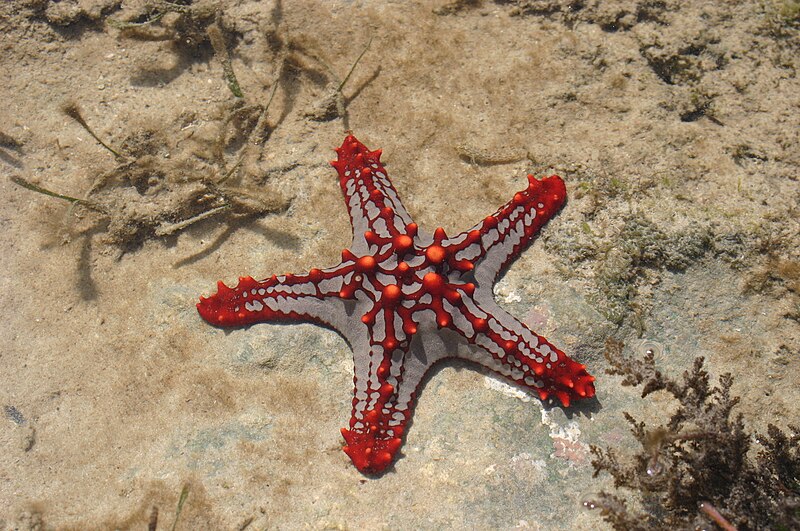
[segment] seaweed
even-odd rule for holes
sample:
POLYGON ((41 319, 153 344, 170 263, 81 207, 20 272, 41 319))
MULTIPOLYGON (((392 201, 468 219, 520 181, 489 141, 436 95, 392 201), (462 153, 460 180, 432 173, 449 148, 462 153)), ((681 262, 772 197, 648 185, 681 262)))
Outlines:
POLYGON ((219 8, 215 2, 206 0, 192 1, 193 0, 172 2, 164 0, 153 0, 146 3, 142 11, 124 17, 124 19, 110 17, 105 19, 107 25, 122 31, 126 36, 141 40, 162 40, 171 41, 177 49, 193 54, 198 46, 204 45, 210 41, 210 37, 207 31, 208 27, 214 23, 218 16, 219 8))
MULTIPOLYGON (((143 5, 140 10, 129 12, 124 18, 106 18, 108 25, 119 30, 122 37, 143 41, 167 41, 183 60, 171 70, 156 68, 144 71, 135 79, 139 83, 154 84, 177 75, 176 69, 189 64, 199 55, 214 56, 220 60, 227 85, 236 99, 230 114, 256 116, 252 140, 264 142, 269 135, 265 109, 270 105, 246 104, 244 93, 233 68, 229 41, 234 45, 243 37, 236 21, 226 16, 224 5, 210 0, 182 0, 178 2, 151 0, 143 5)), ((304 114, 306 118, 319 122, 342 118, 345 131, 350 129, 346 109, 349 102, 356 97, 363 87, 378 75, 380 68, 348 98, 341 92, 372 42, 371 37, 342 81, 335 72, 303 38, 291 35, 282 25, 283 15, 282 1, 278 0, 273 5, 270 16, 272 24, 261 37, 266 41, 267 47, 274 55, 272 62, 276 67, 269 102, 274 98, 279 86, 283 88, 285 109, 278 121, 282 121, 293 105, 298 91, 295 85, 303 74, 312 84, 324 86, 324 92, 304 114)))
POLYGON ((600 515, 616 530, 714 529, 800 529, 800 428, 790 425, 788 434, 770 423, 766 435, 754 435, 747 431, 741 414, 732 413, 740 398, 731 395, 733 377, 729 374, 720 375, 718 385, 712 385, 702 357, 696 358, 692 368, 684 373, 681 380, 674 379, 656 370, 653 350, 648 351, 643 360, 624 355, 622 342, 608 340, 605 354, 611 368, 607 372, 624 377, 621 385, 642 387, 642 399, 657 391, 665 391, 677 401, 677 407, 666 423, 653 429, 625 413, 633 434, 642 449, 635 455, 624 460, 615 449, 592 446, 594 477, 605 471, 613 477, 615 490, 626 489, 635 508, 631 508, 623 497, 602 491, 595 499, 584 502, 585 507, 600 510, 600 515))
MULTIPOLYGON (((188 497, 190 488, 188 483, 183 485, 178 502, 173 522, 170 530, 175 531, 177 527, 177 524, 186 501, 188 497)), ((159 510, 157 505, 153 505, 148 520, 148 531, 157 531, 159 515, 159 510)))
MULTIPOLYGON (((594 286, 592 297, 601 313, 611 322, 620 325, 630 318, 636 325, 637 309, 648 304, 641 296, 642 287, 652 283, 666 271, 673 273, 683 272, 702 259, 714 247, 712 227, 699 225, 680 229, 662 229, 642 212, 635 211, 626 215, 616 232, 610 232, 606 235, 594 234, 588 222, 580 226, 563 225, 543 236, 546 248, 569 260, 571 264, 587 262, 585 268, 593 270, 591 276, 594 286)), ((578 268, 573 267, 565 274, 578 275, 578 268)))
POLYGON ((232 66, 230 55, 223 33, 220 26, 221 18, 218 13, 217 22, 208 26, 207 33, 215 52, 220 58, 222 64, 224 76, 230 91, 237 98, 245 98, 232 66))
POLYGON ((779 38, 789 38, 796 37, 796 31, 800 26, 800 1, 796 0, 773 0, 765 4, 765 10, 772 35, 779 38))
POLYGON ((0 130, 0 160, 14 167, 18 168, 22 168, 21 157, 23 153, 21 142, 12 136, 7 134, 0 130))
POLYGON ((172 236, 198 222, 225 213, 229 221, 244 220, 270 213, 284 211, 288 206, 288 200, 274 190, 263 193, 250 192, 247 187, 234 185, 231 178, 242 159, 226 168, 222 144, 225 140, 218 137, 211 140, 208 153, 191 145, 181 153, 170 152, 165 132, 152 130, 135 131, 127 136, 119 148, 112 147, 93 131, 76 103, 70 102, 62 106, 62 111, 74 120, 115 157, 116 164, 114 168, 99 175, 82 197, 56 192, 18 176, 12 177, 13 182, 29 190, 71 203, 73 208, 79 208, 85 211, 76 213, 79 219, 87 219, 91 226, 77 232, 86 236, 98 231, 107 233, 109 242, 126 251, 136 249, 146 240, 172 236))
MULTIPOLYGON (((214 116, 199 118, 192 110, 182 113, 170 134, 165 127, 133 131, 116 147, 102 139, 92 128, 76 102, 66 102, 60 110, 76 122, 115 158, 116 166, 98 176, 85 193, 60 193, 20 176, 12 177, 13 182, 29 190, 71 203, 69 212, 84 224, 76 233, 87 237, 103 231, 123 252, 137 249, 145 240, 169 237, 211 217, 225 215, 227 222, 246 222, 261 215, 285 211, 290 202, 273 188, 251 193, 251 185, 262 186, 267 178, 260 166, 264 145, 293 108, 298 74, 305 74, 312 83, 326 83, 329 88, 325 97, 304 114, 317 122, 341 117, 344 129, 348 129, 347 104, 364 87, 363 83, 349 100, 341 92, 372 42, 371 38, 352 64, 346 76, 341 80, 309 47, 282 29, 282 3, 276 2, 270 14, 274 27, 265 37, 274 56, 275 70, 267 98, 260 97, 257 89, 240 83, 232 63, 232 54, 240 37, 220 6, 210 1, 181 0, 174 2, 155 0, 119 19, 107 19, 108 24, 119 29, 122 36, 139 40, 168 40, 179 54, 202 43, 220 61, 225 82, 233 98, 221 104, 214 116), (276 119, 269 119, 270 107, 279 89, 283 89, 283 108, 276 119)), ((4 146, 14 140, 4 134, 0 139, 4 146)))
POLYGON ((468 11, 482 6, 481 0, 452 0, 441 7, 435 8, 432 10, 435 15, 443 16, 448 15, 453 15, 468 11))

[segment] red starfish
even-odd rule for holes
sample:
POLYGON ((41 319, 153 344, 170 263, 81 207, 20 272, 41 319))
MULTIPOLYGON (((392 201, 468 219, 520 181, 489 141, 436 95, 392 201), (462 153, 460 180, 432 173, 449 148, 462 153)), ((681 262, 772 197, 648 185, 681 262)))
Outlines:
POLYGON ((579 364, 495 304, 492 287, 501 269, 529 243, 543 225, 562 207, 566 198, 565 184, 557 175, 540 180, 528 175, 528 188, 515 194, 511 201, 467 231, 449 238, 441 227, 431 235, 419 229, 404 208, 380 161, 381 150, 370 151, 352 135, 346 137, 332 165, 338 170, 341 187, 348 207, 354 234, 352 248, 343 250, 341 263, 328 269, 312 269, 305 275, 274 276, 261 282, 245 276, 234 289, 218 282, 218 294, 201 299, 197 307, 201 316, 212 325, 232 327, 275 321, 313 321, 335 328, 349 343, 354 353, 354 400, 349 429, 341 429, 346 443, 343 449, 362 473, 378 473, 386 469, 402 444, 405 427, 412 414, 417 386, 431 366, 444 358, 457 357, 476 362, 535 392, 544 400, 553 395, 567 408, 571 400, 594 396, 593 377, 579 364))

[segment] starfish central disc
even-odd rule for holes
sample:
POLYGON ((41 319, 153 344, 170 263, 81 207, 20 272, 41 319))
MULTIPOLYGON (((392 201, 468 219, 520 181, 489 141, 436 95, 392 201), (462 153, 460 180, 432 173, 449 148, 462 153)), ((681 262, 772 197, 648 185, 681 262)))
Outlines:
POLYGON ((425 254, 426 258, 433 264, 441 264, 445 260, 446 256, 446 250, 440 245, 431 245, 426 249, 425 254))
POLYGON ((398 253, 403 253, 407 251, 412 247, 413 243, 413 239, 409 236, 405 234, 399 234, 393 238, 393 245, 395 249, 398 253))
POLYGON ((374 257, 368 255, 362 257, 358 259, 356 263, 356 267, 359 271, 364 272, 369 272, 374 271, 377 266, 377 263, 374 257))
POLYGON ((431 294, 435 295, 439 295, 443 290, 445 286, 445 282, 444 278, 440 275, 434 272, 430 272, 425 274, 422 280, 422 285, 425 291, 431 294))
POLYGON ((397 285, 391 284, 383 288, 383 300, 385 305, 396 305, 400 299, 402 295, 401 289, 397 285))

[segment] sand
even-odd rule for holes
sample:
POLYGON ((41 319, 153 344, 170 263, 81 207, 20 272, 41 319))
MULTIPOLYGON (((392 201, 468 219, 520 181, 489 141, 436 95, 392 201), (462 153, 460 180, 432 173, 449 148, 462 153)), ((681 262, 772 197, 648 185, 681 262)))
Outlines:
POLYGON ((712 374, 733 373, 746 424, 756 431, 798 419, 800 391, 800 105, 798 7, 795 1, 449 1, 399 2, 270 1, 202 2, 134 29, 120 29, 120 21, 148 22, 165 5, 111 0, 24 0, 0 5, 0 225, 1 306, 5 309, 0 341, 0 528, 10 529, 171 529, 182 491, 186 494, 176 529, 281 529, 603 528, 598 514, 581 511, 580 501, 611 484, 607 476, 591 479, 589 444, 634 448, 622 410, 656 424, 670 403, 660 395, 645 401, 604 371, 603 346, 607 337, 619 338, 634 352, 655 348, 660 369, 678 375, 703 355, 712 374), (349 222, 330 161, 348 129, 372 149, 382 148, 390 176, 416 222, 430 230, 441 225, 451 234, 469 227, 524 187, 526 173, 562 175, 570 201, 498 283, 496 297, 502 305, 588 367, 597 377, 597 401, 566 410, 540 401, 468 364, 448 363, 436 369, 423 388, 403 452, 390 473, 374 480, 360 475, 342 451, 339 430, 349 419, 352 388, 352 352, 336 333, 313 325, 264 325, 228 332, 204 324, 193 306, 217 282, 334 265, 351 238, 349 222), (208 41, 216 26, 243 97, 236 97, 226 81, 225 56, 208 41), (83 201, 74 204, 20 187, 12 178, 83 201), (73 118, 78 114, 119 157, 106 150, 73 118), (338 88, 363 50, 367 50, 340 92, 338 88))

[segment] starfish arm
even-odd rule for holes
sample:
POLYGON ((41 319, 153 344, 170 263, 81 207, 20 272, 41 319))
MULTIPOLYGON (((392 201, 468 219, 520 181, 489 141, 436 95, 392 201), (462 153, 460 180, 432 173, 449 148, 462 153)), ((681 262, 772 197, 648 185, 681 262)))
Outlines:
POLYGON ((416 228, 390 180, 384 167, 380 160, 381 150, 370 151, 352 135, 346 137, 341 147, 336 150, 339 158, 331 163, 338 172, 340 185, 349 213, 353 230, 353 244, 351 248, 358 255, 365 254, 372 242, 367 241, 371 235, 386 241, 402 235, 414 235, 416 228))
POLYGON ((560 210, 566 200, 566 191, 564 183, 559 176, 552 176, 539 180, 529 174, 527 188, 515 194, 511 201, 499 208, 497 212, 477 224, 473 228, 454 237, 444 240, 442 244, 446 251, 451 265, 461 269, 481 266, 480 279, 476 270, 476 280, 484 284, 491 284, 509 261, 520 253, 536 235, 544 224, 560 210))
POLYGON ((342 428, 341 432, 345 442, 343 450, 350 458, 358 470, 366 474, 376 474, 385 470, 392 462, 402 444, 405 427, 410 417, 410 410, 397 407, 397 385, 402 375, 394 371, 393 360, 402 360, 406 349, 398 348, 389 353, 381 344, 371 344, 367 343, 353 349, 355 364, 354 386, 351 417, 348 428, 342 428))
POLYGON ((567 408, 572 400, 592 397, 595 393, 593 382, 595 378, 587 372, 585 366, 569 358, 566 354, 502 309, 495 303, 490 290, 477 290, 474 299, 464 298, 460 306, 451 310, 454 317, 452 327, 470 343, 480 347, 491 356, 474 349, 461 356, 483 365, 497 373, 536 393, 544 400, 551 396, 555 397, 567 408))
POLYGON ((380 473, 390 465, 402 445, 407 423, 412 416, 418 387, 430 367, 438 361, 452 354, 455 348, 452 342, 464 343, 460 336, 447 330, 438 333, 432 319, 423 319, 423 323, 410 341, 402 341, 399 346, 390 350, 386 348, 379 328, 373 327, 370 341, 354 349, 355 367, 353 408, 349 428, 342 428, 342 434, 346 443, 344 450, 361 472, 369 474, 380 473))
POLYGON ((218 292, 207 298, 201 297, 197 309, 203 319, 213 325, 225 327, 238 327, 250 325, 255 323, 289 321, 316 322, 328 325, 344 333, 346 329, 346 302, 340 298, 340 291, 352 273, 353 265, 342 264, 325 270, 313 269, 307 274, 275 276, 258 282, 251 277, 241 277, 237 286, 232 288, 225 285, 222 281, 218 282, 218 292))

